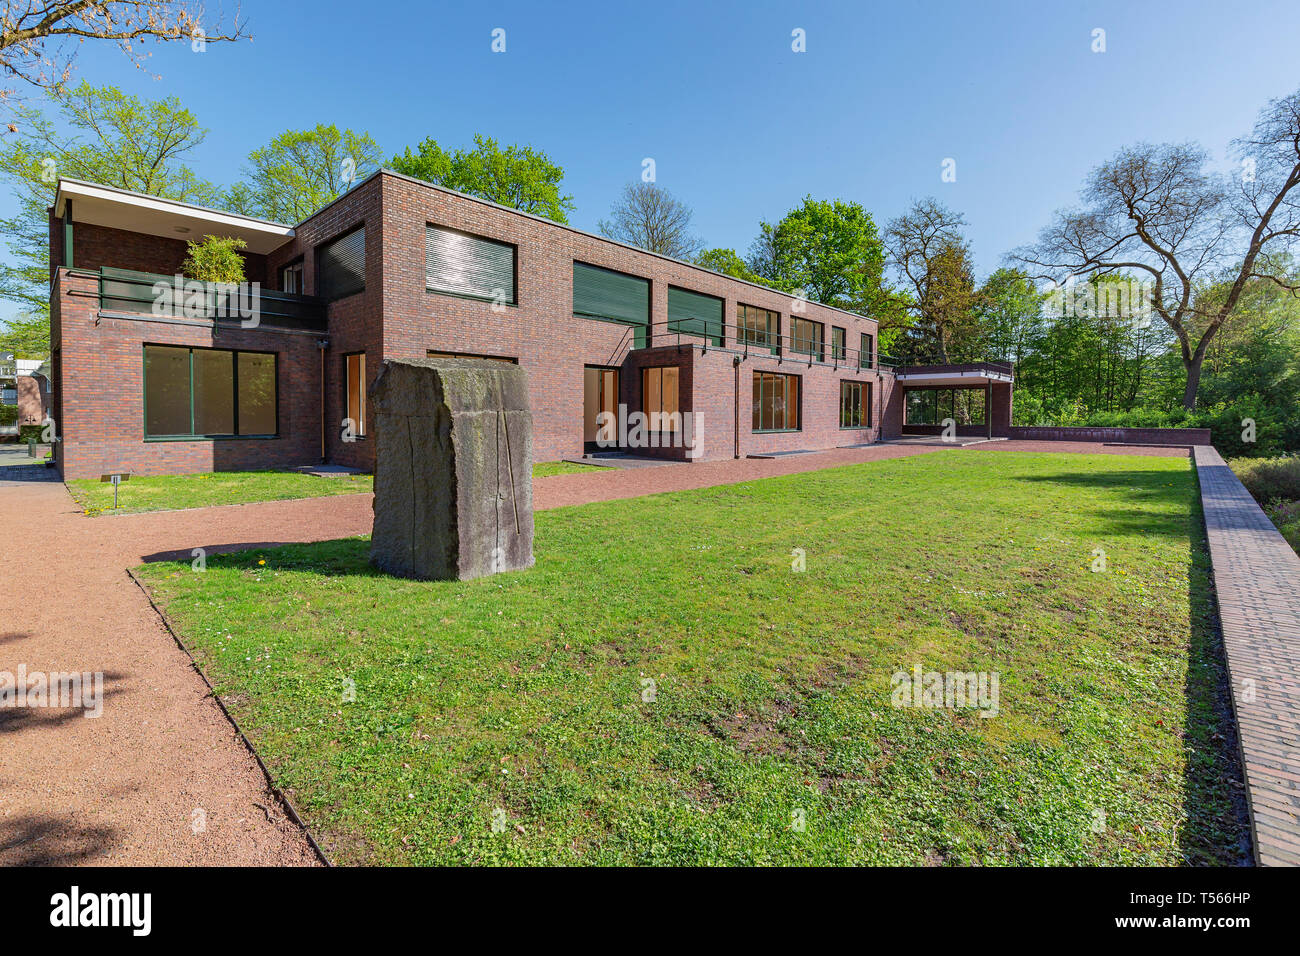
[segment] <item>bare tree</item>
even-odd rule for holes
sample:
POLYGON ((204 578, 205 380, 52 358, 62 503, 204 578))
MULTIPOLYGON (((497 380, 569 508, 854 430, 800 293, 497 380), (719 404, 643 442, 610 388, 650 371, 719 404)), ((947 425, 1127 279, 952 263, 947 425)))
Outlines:
POLYGON ((1041 235, 1035 246, 1015 251, 1011 257, 1055 281, 1073 276, 1108 275, 1127 269, 1146 275, 1152 287, 1151 308, 1177 336, 1187 377, 1182 406, 1194 410, 1205 353, 1218 330, 1232 317, 1249 282, 1272 282, 1296 294, 1284 266, 1285 254, 1300 234, 1300 99, 1299 92, 1270 102, 1261 112, 1253 131, 1232 145, 1241 167, 1230 177, 1207 171, 1208 154, 1196 144, 1140 144, 1123 150, 1091 173, 1082 192, 1084 208, 1061 211, 1041 235))
POLYGON ((904 294, 892 296, 894 305, 912 315, 912 328, 928 339, 939 362, 948 363, 954 340, 971 332, 974 326, 974 311, 981 301, 974 284, 969 247, 961 232, 966 223, 964 217, 931 198, 915 201, 909 210, 887 224, 884 241, 890 264, 898 275, 904 294))
MULTIPOLYGON (((147 55, 139 50, 139 43, 147 39, 200 43, 232 41, 248 37, 237 9, 229 28, 219 19, 207 23, 202 5, 184 0, 61 0, 5 0, 0 17, 0 73, 40 88, 57 87, 69 81, 78 45, 86 39, 114 40, 138 67, 147 55)), ((13 90, 0 90, 0 97, 8 96, 13 90)))
POLYGON ((664 255, 689 261, 693 259, 702 245, 699 239, 690 234, 692 210, 655 183, 635 182, 625 186, 620 198, 611 209, 611 219, 598 221, 597 230, 604 236, 664 255))

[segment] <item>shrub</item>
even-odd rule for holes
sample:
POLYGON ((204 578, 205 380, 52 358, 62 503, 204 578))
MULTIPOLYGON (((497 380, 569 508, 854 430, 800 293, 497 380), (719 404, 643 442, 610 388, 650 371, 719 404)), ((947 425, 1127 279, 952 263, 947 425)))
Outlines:
POLYGON ((1300 502, 1300 456, 1285 456, 1276 458, 1236 458, 1229 461, 1230 467, 1255 499, 1263 505, 1277 503, 1300 502))
POLYGON ((238 238, 225 238, 208 235, 200 242, 189 241, 187 255, 182 264, 182 272, 186 277, 204 282, 237 284, 245 281, 244 260, 238 250, 246 248, 246 242, 238 238))
POLYGON ((15 405, 0 405, 0 425, 12 425, 17 422, 18 414, 18 407, 15 405))

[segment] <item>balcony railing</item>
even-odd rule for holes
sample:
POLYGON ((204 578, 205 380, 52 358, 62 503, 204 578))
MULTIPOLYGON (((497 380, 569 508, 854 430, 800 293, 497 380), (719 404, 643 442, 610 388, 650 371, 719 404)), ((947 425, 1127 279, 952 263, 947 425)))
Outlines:
POLYGON ((208 283, 201 291, 176 293, 177 277, 106 267, 99 269, 99 297, 101 310, 183 318, 197 318, 233 323, 239 322, 255 309, 259 326, 320 331, 326 330, 326 301, 315 297, 258 288, 233 289, 208 283))
POLYGON ((846 346, 838 347, 825 341, 758 330, 736 324, 708 325, 709 333, 700 332, 701 320, 689 319, 650 323, 648 335, 637 337, 647 343, 634 348, 652 348, 675 344, 692 344, 695 339, 703 339, 707 344, 702 348, 718 348, 745 356, 766 354, 774 356, 781 362, 795 362, 808 365, 825 365, 837 368, 889 369, 893 360, 876 352, 872 353, 846 346), (714 340, 720 337, 724 344, 718 346, 714 340))

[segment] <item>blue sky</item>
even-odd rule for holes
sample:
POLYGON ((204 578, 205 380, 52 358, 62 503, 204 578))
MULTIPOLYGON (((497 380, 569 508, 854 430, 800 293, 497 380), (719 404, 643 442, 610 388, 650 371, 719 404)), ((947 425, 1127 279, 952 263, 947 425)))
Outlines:
POLYGON ((1128 142, 1196 139, 1221 158, 1267 100, 1296 89, 1300 4, 1280 2, 1060 3, 675 2, 657 3, 376 3, 243 1, 253 42, 213 45, 200 55, 185 45, 156 48, 147 72, 136 70, 112 46, 83 45, 77 76, 147 96, 178 95, 212 131, 194 164, 202 175, 225 184, 234 180, 247 153, 282 130, 329 122, 370 132, 389 155, 430 135, 446 146, 468 145, 475 131, 542 148, 566 169, 575 227, 593 229, 624 183, 639 178, 643 157, 655 158, 659 183, 694 208, 696 232, 710 245, 747 250, 761 219, 775 220, 807 194, 858 200, 882 225, 916 198, 930 194, 965 214, 980 275, 995 269, 1006 251, 1032 239, 1054 210, 1071 202, 1086 171, 1128 142), (491 52, 491 30, 506 30, 506 53, 491 52), (806 53, 791 52, 791 30, 806 31, 806 53), (956 159, 956 183, 941 182, 943 159, 956 159), (1105 29, 1106 52, 1092 52, 1095 28, 1105 29))

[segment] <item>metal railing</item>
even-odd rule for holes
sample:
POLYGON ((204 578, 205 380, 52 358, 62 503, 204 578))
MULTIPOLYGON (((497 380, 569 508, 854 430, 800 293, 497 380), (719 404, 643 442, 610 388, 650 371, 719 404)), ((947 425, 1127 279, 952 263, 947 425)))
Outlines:
POLYGON ((322 331, 326 329, 326 304, 323 299, 257 287, 255 294, 250 290, 235 291, 212 284, 205 284, 202 292, 190 294, 175 290, 177 277, 102 266, 98 272, 98 291, 101 310, 205 319, 240 318, 241 296, 256 295, 259 324, 284 328, 295 328, 322 331), (202 302, 193 302, 194 294, 202 295, 202 302))
POLYGON ((703 350, 717 349, 748 358, 752 355, 770 355, 782 364, 788 362, 809 365, 825 365, 835 368, 855 368, 890 371, 893 367, 892 359, 873 350, 869 353, 846 345, 838 347, 824 339, 814 339, 764 331, 729 323, 716 324, 694 319, 652 322, 645 326, 631 326, 620 343, 620 347, 641 328, 646 329, 646 344, 635 348, 654 348, 670 345, 699 347, 703 350))

